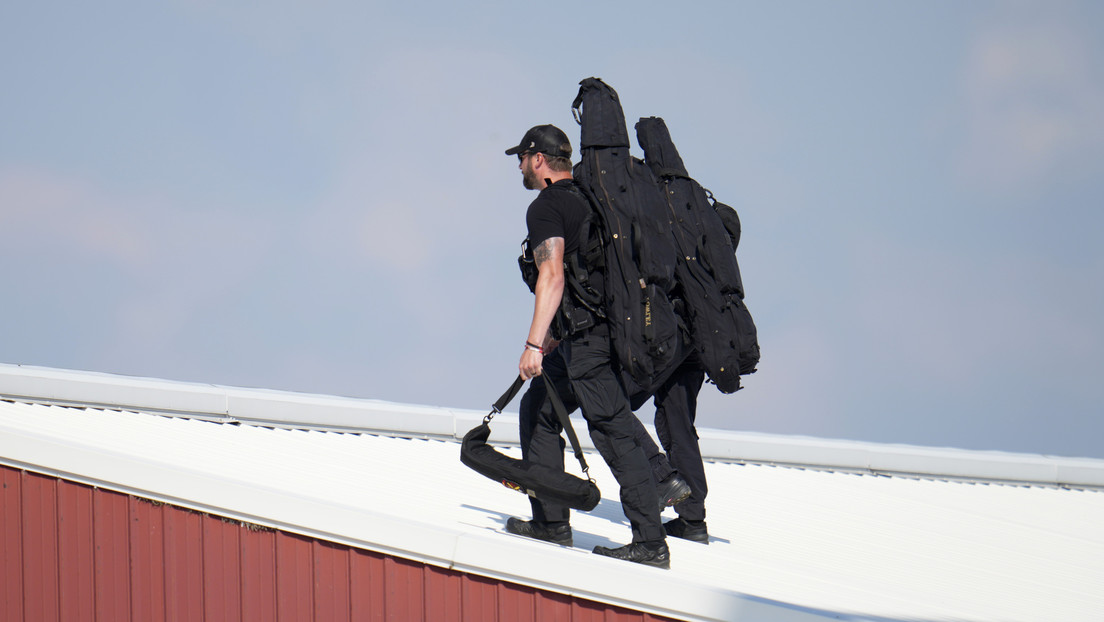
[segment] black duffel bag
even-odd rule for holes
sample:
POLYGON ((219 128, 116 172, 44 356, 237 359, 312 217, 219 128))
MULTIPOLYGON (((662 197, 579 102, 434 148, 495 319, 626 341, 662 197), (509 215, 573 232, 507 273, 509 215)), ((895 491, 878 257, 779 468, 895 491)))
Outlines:
POLYGON ((487 443, 490 433, 489 423, 513 398, 524 384, 523 378, 519 375, 512 385, 492 407, 492 411, 484 418, 482 423, 468 432, 463 439, 461 447, 461 462, 475 471, 512 489, 544 501, 585 511, 591 510, 599 504, 601 494, 595 482, 589 475, 587 465, 574 430, 564 407, 551 382, 545 382, 549 398, 570 440, 575 456, 579 461, 586 479, 579 478, 563 471, 513 458, 497 451, 487 443))

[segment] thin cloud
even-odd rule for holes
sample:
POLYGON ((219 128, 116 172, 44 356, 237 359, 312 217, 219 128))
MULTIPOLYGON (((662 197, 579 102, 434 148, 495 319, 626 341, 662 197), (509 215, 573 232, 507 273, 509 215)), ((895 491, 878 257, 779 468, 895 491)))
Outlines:
POLYGON ((971 183, 993 192, 1002 193, 1036 187, 1051 180, 1061 168, 1104 148, 1104 90, 1091 60, 1092 54, 1087 36, 1077 25, 1060 17, 1033 20, 1024 17, 1013 22, 993 26, 978 35, 967 57, 963 76, 966 122, 965 141, 960 155, 959 172, 971 183))
POLYGON ((114 334, 113 345, 120 352, 172 346, 193 316, 218 303, 228 292, 243 283, 271 257, 278 238, 265 226, 230 212, 177 204, 166 198, 113 191, 95 183, 44 170, 23 168, 0 171, 0 225, 12 239, 1 254, 20 261, 24 268, 33 271, 36 260, 54 262, 65 266, 64 276, 68 281, 42 285, 63 290, 95 275, 115 274, 119 289, 113 296, 103 293, 104 299, 84 302, 108 307, 115 322, 100 329, 114 334))
POLYGON ((85 181, 56 175, 44 170, 26 167, 0 170, 0 226, 6 234, 8 247, 22 246, 37 253, 50 248, 62 248, 77 252, 89 260, 107 260, 127 269, 138 270, 151 259, 154 251, 149 236, 124 208, 120 208, 106 192, 85 181))

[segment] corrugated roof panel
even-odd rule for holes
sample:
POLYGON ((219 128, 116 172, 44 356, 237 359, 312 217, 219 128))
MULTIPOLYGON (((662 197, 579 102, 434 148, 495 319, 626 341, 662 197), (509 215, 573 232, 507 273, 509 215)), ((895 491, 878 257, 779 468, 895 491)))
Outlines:
MULTIPOLYGON (((259 389, 252 389, 16 365, 0 364, 0 397, 18 401, 184 415, 226 423, 243 422, 299 429, 307 428, 380 433, 394 436, 459 440, 486 412, 259 389)), ((701 451, 707 459, 802 466, 887 474, 899 474, 975 480, 1035 483, 1104 489, 1104 461, 1100 460, 887 444, 699 428, 701 451)), ((517 418, 505 412, 492 430, 491 442, 518 444, 517 418)), ((588 435, 580 437, 584 447, 592 449, 588 435)))
MULTIPOLYGON (((425 562, 646 611, 695 620, 866 619, 985 620, 1095 620, 1104 603, 1104 493, 1036 486, 995 485, 748 464, 708 463, 710 546, 671 539, 673 569, 667 572, 601 558, 588 553, 594 545, 619 545, 630 537, 612 477, 596 455, 588 460, 605 496, 593 513, 574 513, 575 548, 565 549, 502 533, 508 515, 528 516, 527 499, 461 466, 456 442, 267 428, 114 411, 0 402, 0 458, 4 462, 240 519, 425 562)), ((301 545, 285 544, 272 551, 242 543, 242 572, 248 572, 251 557, 272 555, 291 564, 313 559, 309 539, 301 545)), ((260 601, 296 598, 295 581, 311 581, 311 576, 281 576, 289 585, 256 585, 260 601)), ((490 595, 463 601, 522 610, 529 606, 514 596, 501 601, 490 595)), ((405 561, 391 562, 382 570, 402 579, 405 561)), ((356 575, 375 562, 354 557, 349 572, 356 575)), ((109 594, 96 599, 97 609, 127 598, 109 594)), ((171 527, 187 538, 187 523, 171 527)), ((211 612, 228 603, 208 603, 211 612)))

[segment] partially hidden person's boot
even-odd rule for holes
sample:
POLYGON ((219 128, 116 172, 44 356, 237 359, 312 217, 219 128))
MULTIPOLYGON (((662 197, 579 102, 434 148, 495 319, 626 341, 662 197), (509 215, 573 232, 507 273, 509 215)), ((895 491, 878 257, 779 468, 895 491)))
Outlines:
POLYGON ((670 569, 670 555, 668 545, 664 542, 652 545, 641 543, 633 543, 614 549, 598 546, 593 549, 593 553, 600 555, 660 568, 670 569))
POLYGON ((690 496, 692 491, 688 484, 678 474, 672 474, 657 485, 657 493, 659 500, 659 509, 661 514, 666 507, 673 506, 678 503, 682 502, 690 496))
POLYGON ((566 522, 558 523, 545 523, 511 517, 506 522, 506 532, 569 547, 573 546, 573 537, 570 524, 566 522))
POLYGON ((678 517, 663 524, 666 532, 669 536, 676 537, 696 542, 707 544, 709 543, 709 537, 705 521, 688 521, 680 517, 678 517))

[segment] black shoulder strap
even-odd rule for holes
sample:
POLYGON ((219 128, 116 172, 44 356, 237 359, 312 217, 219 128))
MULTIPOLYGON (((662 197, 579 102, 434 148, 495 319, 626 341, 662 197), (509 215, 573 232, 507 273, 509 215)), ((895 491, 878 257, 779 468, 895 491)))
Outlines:
POLYGON ((548 396, 565 432, 566 432, 571 443, 575 457, 580 463, 583 473, 589 477, 589 468, 586 462, 576 433, 572 425, 568 414, 559 396, 552 383, 546 380, 544 384, 547 390, 548 396))

